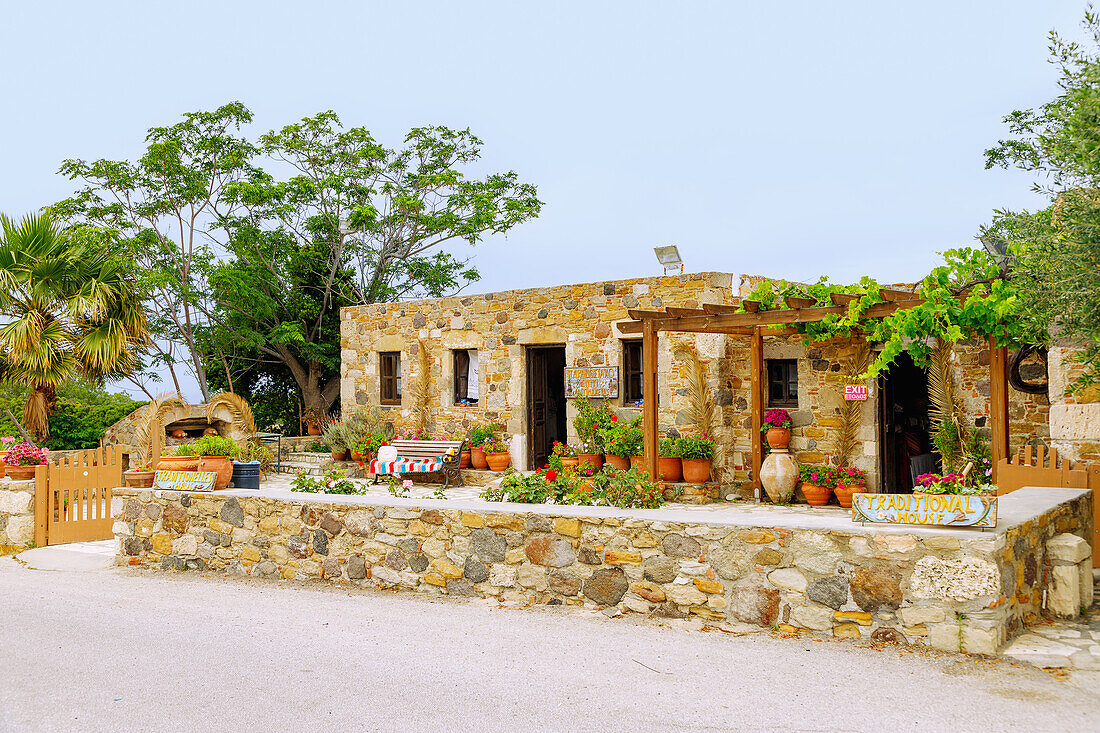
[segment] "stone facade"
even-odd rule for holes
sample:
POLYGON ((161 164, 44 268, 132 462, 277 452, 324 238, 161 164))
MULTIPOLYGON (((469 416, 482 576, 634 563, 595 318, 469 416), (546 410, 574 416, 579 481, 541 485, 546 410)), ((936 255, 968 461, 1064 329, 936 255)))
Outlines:
POLYGON ((1070 393, 1069 388, 1084 371, 1084 365, 1074 357, 1082 351, 1073 345, 1057 344, 1048 350, 1049 394, 1052 401, 1050 409, 1050 433, 1051 443, 1064 456, 1076 461, 1100 463, 1100 386, 1095 385, 1070 393))
MULTIPOLYGON (((526 408, 526 345, 564 345, 567 366, 623 365, 623 339, 614 325, 628 319, 627 310, 735 303, 749 292, 754 279, 720 272, 597 283, 345 308, 342 312, 342 409, 379 405, 380 399, 379 352, 400 351, 403 393, 401 406, 383 408, 400 428, 415 426, 411 389, 418 380, 416 355, 422 343, 430 354, 431 433, 459 437, 478 421, 499 420, 510 434, 524 438, 528 431, 526 408), (479 404, 475 407, 454 405, 453 349, 477 349, 479 354, 479 404)), ((689 424, 687 383, 689 363, 680 347, 691 346, 706 366, 710 391, 717 408, 719 455, 716 461, 720 482, 748 496, 752 456, 749 340, 742 335, 660 333, 658 340, 659 423, 661 435, 689 424)), ((801 463, 834 463, 845 372, 855 347, 849 340, 804 344, 799 336, 765 336, 764 359, 796 359, 798 364, 798 406, 793 411, 792 447, 801 463)), ((956 377, 966 410, 975 428, 988 434, 989 396, 989 351, 984 345, 966 342, 955 346, 956 377)), ((1046 397, 1014 392, 1010 393, 1010 430, 1012 447, 1048 439, 1046 397)), ((880 486, 879 411, 872 384, 872 398, 863 405, 854 465, 867 471, 871 488, 880 486)), ((621 396, 611 402, 623 418, 637 416, 641 411, 624 406, 621 396)), ((522 449, 513 452, 513 462, 523 468, 527 453, 522 449)), ((570 436, 575 408, 570 400, 566 410, 570 436)))
POLYGON ((708 513, 579 507, 305 495, 282 496, 233 491, 197 494, 119 489, 114 496, 124 504, 115 524, 119 564, 166 570, 210 570, 251 577, 322 580, 343 584, 544 604, 561 604, 658 617, 699 617, 715 623, 728 622, 825 633, 840 637, 894 640, 978 653, 991 653, 1039 613, 1051 571, 1044 544, 1057 532, 1091 535, 1091 493, 1072 490, 1023 490, 1001 501, 1037 507, 1024 521, 1004 521, 1005 529, 992 532, 894 527, 859 527, 840 517, 830 523, 790 515, 791 527, 751 526, 708 513))
POLYGON ((0 547, 6 546, 19 548, 32 544, 34 540, 34 504, 35 484, 34 480, 24 481, 15 481, 6 477, 0 480, 0 547))

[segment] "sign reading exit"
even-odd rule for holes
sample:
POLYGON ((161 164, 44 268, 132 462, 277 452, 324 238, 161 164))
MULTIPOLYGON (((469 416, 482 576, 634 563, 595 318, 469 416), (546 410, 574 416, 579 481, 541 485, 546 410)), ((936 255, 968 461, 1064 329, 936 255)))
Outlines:
POLYGON ((844 399, 849 401, 856 400, 867 400, 869 393, 867 385, 846 385, 844 392, 844 399))

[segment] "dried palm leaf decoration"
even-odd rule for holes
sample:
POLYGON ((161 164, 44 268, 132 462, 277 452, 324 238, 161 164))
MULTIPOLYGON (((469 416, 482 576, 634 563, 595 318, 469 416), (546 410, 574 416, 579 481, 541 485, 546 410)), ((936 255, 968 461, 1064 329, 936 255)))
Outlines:
POLYGON ((152 461, 157 439, 163 430, 162 421, 165 414, 173 408, 188 405, 185 401, 169 391, 156 396, 136 417, 134 428, 134 435, 142 456, 141 461, 146 462, 152 461))
POLYGON ((929 408, 929 418, 932 424, 932 437, 934 445, 941 455, 944 471, 954 471, 962 457, 965 432, 961 402, 955 388, 951 363, 952 351, 951 347, 941 339, 937 338, 929 353, 928 380, 929 408))
MULTIPOLYGON (((845 467, 849 465, 858 442, 858 434, 861 423, 861 416, 862 402, 853 400, 844 400, 840 408, 840 425, 838 433, 837 462, 838 467, 845 467)), ((845 377, 846 384, 855 384, 859 382, 869 367, 871 354, 869 346, 865 341, 861 341, 858 345, 854 354, 848 362, 848 368, 845 377)))
MULTIPOLYGON (((707 384, 707 375, 706 366, 699 357, 696 349, 691 345, 682 345, 675 350, 676 356, 687 363, 687 382, 691 427, 699 436, 706 435, 714 441, 716 421, 715 400, 707 384)), ((722 465, 720 458, 724 453, 724 446, 715 439, 715 451, 712 463, 712 474, 718 476, 718 467, 722 465)))
POLYGON ((430 401, 431 385, 430 364, 427 349, 423 341, 418 340, 418 351, 417 355, 418 369, 418 378, 414 395, 414 414, 417 430, 427 431, 431 416, 430 401))

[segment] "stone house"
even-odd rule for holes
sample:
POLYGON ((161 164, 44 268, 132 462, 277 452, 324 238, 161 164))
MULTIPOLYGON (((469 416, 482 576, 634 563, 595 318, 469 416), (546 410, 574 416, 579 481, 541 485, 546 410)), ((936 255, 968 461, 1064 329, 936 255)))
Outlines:
MULTIPOLYGON (((512 438, 513 464, 523 469, 542 465, 553 441, 575 438, 572 421, 576 413, 574 401, 566 397, 565 368, 611 367, 616 390, 609 402, 623 419, 641 415, 641 338, 620 333, 615 325, 630 320, 627 310, 738 304, 758 278, 707 272, 347 307, 341 312, 341 409, 379 406, 402 428, 416 425, 421 364, 428 362, 428 432, 457 437, 479 422, 497 421, 512 438)), ((746 490, 752 463, 749 405, 749 340, 736 334, 660 333, 658 340, 659 433, 691 430, 689 376, 694 353, 705 366, 710 395, 718 409, 719 474, 724 485, 746 490)), ((850 340, 804 344, 798 335, 764 338, 769 406, 781 406, 793 414, 792 448, 802 463, 834 463, 847 361, 856 348, 850 340)), ((904 354, 884 377, 870 387, 870 398, 862 406, 855 465, 868 471, 872 488, 890 491, 908 487, 904 457, 928 451, 926 375, 904 354)), ((960 343, 954 349, 956 383, 975 427, 984 429, 989 413, 989 350, 982 344, 960 343)), ((1011 392, 1009 414, 1012 447, 1048 439, 1046 396, 1011 392)))

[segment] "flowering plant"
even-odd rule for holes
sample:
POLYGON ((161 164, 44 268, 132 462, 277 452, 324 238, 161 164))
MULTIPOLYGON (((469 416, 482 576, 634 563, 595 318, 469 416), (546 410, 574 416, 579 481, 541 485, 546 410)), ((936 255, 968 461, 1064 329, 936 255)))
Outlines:
MULTIPOLYGON (((49 451, 45 448, 38 448, 28 442, 23 442, 10 447, 4 457, 4 461, 7 465, 14 466, 21 466, 42 465, 47 463, 49 451)), ((6 438, 3 442, 7 443, 9 442, 6 438)))
POLYGON ((825 488, 835 488, 837 482, 834 469, 823 465, 817 465, 808 464, 799 466, 800 476, 803 483, 811 484, 825 488))
POLYGON ((833 470, 835 485, 843 484, 844 486, 857 487, 862 487, 866 486, 867 482, 866 472, 860 469, 852 467, 841 467, 833 470))
POLYGON ((627 457, 637 456, 642 454, 644 436, 640 423, 640 418, 636 418, 628 424, 619 423, 617 417, 611 416, 612 424, 610 428, 600 430, 601 441, 607 454, 627 457))
POLYGON ((345 470, 339 469, 330 469, 321 477, 313 477, 301 471, 296 472, 291 485, 291 490, 297 492, 307 492, 337 494, 362 494, 366 492, 349 478, 345 470))
POLYGON ((602 447, 597 436, 593 435, 579 438, 579 443, 577 453, 581 454, 596 455, 601 453, 602 447))
POLYGON ((365 462, 376 455, 380 447, 388 444, 386 440, 382 434, 369 433, 362 442, 351 448, 351 459, 359 463, 362 468, 365 462))
POLYGON ((965 479, 963 475, 958 473, 950 473, 943 475, 932 473, 926 473, 917 476, 914 491, 930 494, 957 494, 964 485, 965 479))
POLYGON ((677 440, 676 447, 676 452, 682 459, 693 460, 713 460, 715 446, 714 442, 705 432, 702 437, 682 437, 677 440))
POLYGON ((486 454, 496 454, 508 452, 508 447, 511 441, 511 436, 506 436, 503 438, 492 436, 482 442, 481 447, 486 454))
POLYGON ((762 432, 766 432, 769 428, 781 428, 789 430, 792 426, 792 420, 790 415, 786 410, 778 408, 773 408, 766 411, 761 428, 762 432))
POLYGON ((554 441, 552 451, 547 462, 549 467, 561 471, 563 467, 562 459, 568 457, 576 457, 576 451, 569 445, 558 441, 554 441))
POLYGON ((423 429, 411 430, 413 429, 404 429, 395 433, 395 439, 418 441, 431 439, 429 433, 423 429))

